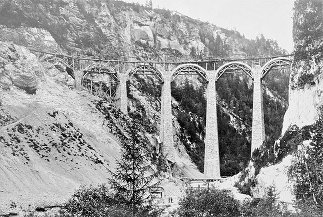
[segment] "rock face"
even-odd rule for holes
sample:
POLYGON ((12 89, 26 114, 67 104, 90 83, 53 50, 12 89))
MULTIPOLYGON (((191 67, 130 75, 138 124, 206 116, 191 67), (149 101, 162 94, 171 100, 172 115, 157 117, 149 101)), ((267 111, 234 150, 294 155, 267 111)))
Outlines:
POLYGON ((321 74, 320 76, 317 76, 317 84, 313 85, 307 85, 303 88, 295 89, 291 89, 289 96, 289 106, 284 117, 284 120, 282 132, 283 134, 291 125, 296 125, 301 128, 305 126, 314 124, 321 114, 320 108, 322 107, 323 103, 323 97, 322 93, 323 87, 321 82, 323 78, 321 74))
POLYGON ((318 118, 320 114, 320 108, 323 103, 322 93, 323 87, 322 88, 323 54, 323 3, 319 1, 298 0, 295 4, 296 9, 293 17, 294 27, 295 59, 293 64, 293 68, 290 81, 290 91, 289 108, 285 116, 284 125, 284 130, 286 130, 289 126, 294 124, 300 127, 313 124, 318 118))
POLYGON ((287 204, 289 209, 292 209, 292 205, 295 200, 295 196, 293 194, 293 182, 289 180, 288 171, 292 161, 292 156, 289 155, 281 162, 275 165, 268 167, 262 168, 256 179, 257 184, 255 188, 253 188, 253 196, 257 198, 266 196, 269 188, 273 186, 277 195, 277 200, 278 200, 287 204))
POLYGON ((16 45, 0 42, 0 49, 1 76, 0 135, 0 212, 8 207, 13 202, 28 208, 28 204, 51 203, 59 203, 65 200, 81 185, 97 184, 105 182, 109 176, 106 168, 115 168, 115 158, 118 158, 120 149, 119 142, 113 134, 109 133, 108 129, 104 124, 104 116, 96 110, 94 102, 96 98, 84 92, 75 92, 62 83, 64 76, 59 76, 60 72, 52 65, 39 62, 36 57, 24 48, 16 45))
MULTIPOLYGON (((236 57, 250 55, 250 40, 243 37, 238 32, 221 28, 211 24, 202 22, 177 13, 161 9, 152 9, 133 4, 117 1, 83 0, 85 1, 71 0, 41 1, 37 2, 29 0, 15 1, 5 0, 0 3, 0 39, 12 41, 20 45, 31 46, 44 50, 55 51, 61 49, 66 52, 74 53, 78 52, 90 55, 103 55, 109 58, 123 57, 131 57, 162 58, 164 54, 174 58, 198 58, 210 56, 222 57, 227 55, 236 57), (59 44, 58 48, 55 41, 59 44)), ((277 44, 270 42, 272 47, 278 48, 277 44)))
POLYGON ((16 28, 12 28, 5 26, 0 25, 0 40, 3 41, 8 41, 12 42, 16 44, 22 44, 27 47, 31 48, 45 51, 50 52, 60 52, 60 47, 50 33, 44 29, 40 28, 22 27, 16 28))
POLYGON ((0 88, 7 90, 14 86, 26 91, 29 94, 35 94, 38 86, 38 84, 44 70, 42 66, 38 62, 37 58, 26 49, 22 47, 7 43, 0 42, 0 59, 1 63, 0 74, 0 88))
MULTIPOLYGON (((322 93, 323 89, 322 83, 323 61, 323 10, 323 1, 297 0, 295 2, 293 34, 294 32, 295 54, 289 86, 289 106, 284 118, 282 133, 283 135, 291 126, 295 125, 300 128, 314 124, 322 115, 321 111, 323 103, 322 93)), ((287 155, 281 162, 275 165, 267 167, 261 169, 260 173, 257 177, 258 184, 254 190, 254 194, 261 197, 265 195, 265 189, 271 186, 275 187, 280 200, 290 205, 293 201, 293 183, 288 180, 288 170, 293 160, 291 155, 287 155)), ((300 143, 307 143, 300 140, 300 143)))

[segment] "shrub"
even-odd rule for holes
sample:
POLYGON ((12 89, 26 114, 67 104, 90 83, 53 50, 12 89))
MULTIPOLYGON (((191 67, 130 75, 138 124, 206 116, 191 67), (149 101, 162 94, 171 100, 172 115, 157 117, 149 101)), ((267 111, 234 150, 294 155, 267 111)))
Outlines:
POLYGON ((283 204, 275 204, 275 196, 267 193, 267 197, 263 198, 256 198, 249 202, 249 201, 244 202, 241 206, 241 216, 248 217, 319 217, 323 216, 323 209, 318 207, 314 204, 310 202, 297 203, 295 207, 297 212, 289 212, 283 204))
POLYGON ((300 200, 297 204, 298 213, 297 213, 291 216, 300 217, 319 217, 323 216, 323 207, 318 206, 312 202, 310 201, 306 201, 300 202, 300 200))
POLYGON ((131 216, 131 210, 120 204, 114 198, 112 194, 109 190, 107 186, 101 185, 97 187, 89 186, 91 187, 83 187, 76 191, 73 195, 71 199, 70 198, 61 211, 62 216, 76 216, 99 217, 122 217, 131 216))
POLYGON ((265 217, 270 216, 274 217, 283 216, 287 216, 290 214, 285 210, 280 208, 276 203, 277 195, 274 186, 270 187, 269 186, 266 197, 262 198, 255 198, 251 201, 244 202, 242 206, 240 211, 242 216, 255 217, 265 217))
POLYGON ((252 196, 251 189, 251 188, 256 186, 257 182, 257 181, 254 175, 252 176, 249 175, 250 171, 247 167, 246 170, 245 168, 241 173, 241 175, 238 182, 236 182, 234 186, 238 188, 240 192, 240 193, 245 194, 252 196))
POLYGON ((197 190, 191 189, 187 190, 186 195, 179 203, 180 207, 178 210, 178 215, 181 217, 204 216, 216 216, 223 217, 228 216, 232 217, 235 216, 239 216, 239 203, 235 199, 231 197, 227 191, 223 191, 216 189, 213 188, 209 189, 195 189, 197 190))

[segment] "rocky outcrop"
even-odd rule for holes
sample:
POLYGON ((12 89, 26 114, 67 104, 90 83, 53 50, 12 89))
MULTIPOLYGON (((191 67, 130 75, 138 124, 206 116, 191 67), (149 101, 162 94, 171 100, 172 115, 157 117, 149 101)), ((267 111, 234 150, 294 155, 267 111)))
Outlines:
POLYGON ((57 204, 65 200, 81 185, 99 184, 105 182, 109 176, 107 168, 114 168, 115 160, 119 155, 120 146, 118 141, 114 135, 110 133, 104 123, 104 116, 94 107, 96 98, 84 92, 77 92, 68 88, 63 81, 64 76, 60 76, 61 72, 49 63, 43 64, 25 48, 12 44, 1 42, 0 51, 0 62, 3 66, 1 70, 0 139, 0 210, 7 210, 13 202, 18 207, 28 208, 30 204, 35 207, 39 204, 57 204), (25 90, 33 90, 37 88, 31 95, 25 90))
POLYGON ((256 178, 256 186, 252 189, 253 197, 258 198, 262 198, 267 196, 268 190, 269 188, 273 187, 277 196, 277 200, 282 202, 286 204, 290 210, 294 208, 292 206, 296 199, 293 193, 293 182, 289 178, 289 174, 288 176, 290 166, 292 162, 292 156, 288 155, 282 162, 272 166, 262 168, 256 178))
MULTIPOLYGON (((300 0, 295 1, 293 34, 295 46, 295 53, 289 87, 289 106, 284 118, 282 136, 295 125, 299 128, 306 126, 313 125, 322 115, 323 96, 322 94, 323 88, 322 83, 323 77, 323 28, 323 1, 300 0)), ((256 178, 257 182, 256 188, 253 189, 254 194, 258 196, 264 196, 266 188, 273 186, 276 188, 278 199, 288 204, 292 204, 295 197, 293 191, 293 180, 288 175, 290 167, 294 159, 292 153, 286 153, 286 150, 280 150, 280 143, 287 143, 281 140, 276 143, 275 153, 281 151, 285 152, 286 157, 281 162, 274 165, 262 168, 259 174, 256 178)), ((297 139, 290 137, 291 144, 298 147, 287 147, 291 150, 294 151, 307 144, 311 141, 302 141, 303 137, 297 139)))
POLYGON ((286 114, 284 122, 284 130, 286 130, 289 126, 294 124, 300 127, 313 124, 318 119, 323 102, 322 93, 323 88, 322 84, 323 60, 323 8, 323 3, 319 1, 299 0, 295 2, 295 11, 293 20, 294 30, 295 55, 290 82, 290 89, 289 108, 286 114))
POLYGON ((11 42, 15 44, 20 44, 30 48, 49 52, 59 52, 61 51, 60 47, 52 36, 47 30, 40 28, 22 27, 16 28, 12 28, 5 26, 0 25, 0 41, 7 41, 11 42))
POLYGON ((14 86, 26 91, 29 94, 35 94, 40 80, 42 76, 44 70, 41 64, 39 64, 37 58, 32 54, 25 48, 8 43, 0 42, 0 62, 1 66, 0 71, 0 88, 7 90, 14 86))
POLYGON ((301 128, 305 126, 312 125, 317 121, 321 114, 321 110, 323 103, 323 95, 322 93, 323 89, 322 82, 323 78, 322 75, 317 76, 317 83, 314 85, 305 85, 304 88, 291 89, 289 96, 289 105, 284 117, 282 132, 283 134, 291 126, 295 125, 301 128))
MULTIPOLYGON (((12 41, 20 45, 31 46, 43 50, 59 51, 61 49, 65 52, 74 53, 78 52, 89 55, 103 55, 110 58, 139 56, 149 58, 160 58, 165 54, 178 58, 199 58, 209 56, 237 56, 253 55, 247 50, 252 47, 248 45, 254 42, 245 38, 235 31, 230 31, 211 24, 202 22, 177 13, 162 9, 153 9, 125 2, 108 0, 109 1, 89 0, 82 1, 74 0, 61 0, 36 2, 29 0, 15 1, 5 0, 0 3, 0 39, 12 41), (58 43, 58 48, 54 41, 58 43)), ((273 43, 271 47, 278 46, 273 43)), ((274 54, 274 49, 269 50, 274 54)))

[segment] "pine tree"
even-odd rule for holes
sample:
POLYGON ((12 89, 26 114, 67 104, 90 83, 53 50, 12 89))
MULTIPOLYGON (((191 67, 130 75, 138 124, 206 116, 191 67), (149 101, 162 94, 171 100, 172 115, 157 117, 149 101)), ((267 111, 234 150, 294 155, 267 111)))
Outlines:
POLYGON ((150 204, 151 200, 150 193, 150 189, 158 185, 157 178, 158 173, 153 171, 148 155, 147 149, 148 141, 144 137, 140 135, 138 124, 134 123, 129 129, 129 137, 122 142, 122 153, 121 160, 117 162, 117 168, 115 173, 112 173, 112 177, 109 181, 113 190, 115 191, 115 197, 120 203, 132 208, 133 216, 137 214, 148 216, 148 213, 153 210, 150 204))
POLYGON ((151 9, 153 8, 152 1, 152 0, 147 0, 146 3, 146 8, 147 6, 150 10, 151 9))

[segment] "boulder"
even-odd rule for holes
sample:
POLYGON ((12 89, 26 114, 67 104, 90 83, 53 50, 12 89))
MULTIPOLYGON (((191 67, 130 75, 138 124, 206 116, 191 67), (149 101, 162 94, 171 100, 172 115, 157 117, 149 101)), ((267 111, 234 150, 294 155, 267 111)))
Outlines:
POLYGON ((43 68, 41 64, 37 60, 36 56, 29 52, 26 48, 6 42, 0 42, 0 66, 1 64, 0 73, 0 89, 6 90, 16 87, 25 91, 29 94, 35 94, 37 89, 38 84, 43 76, 43 68))

